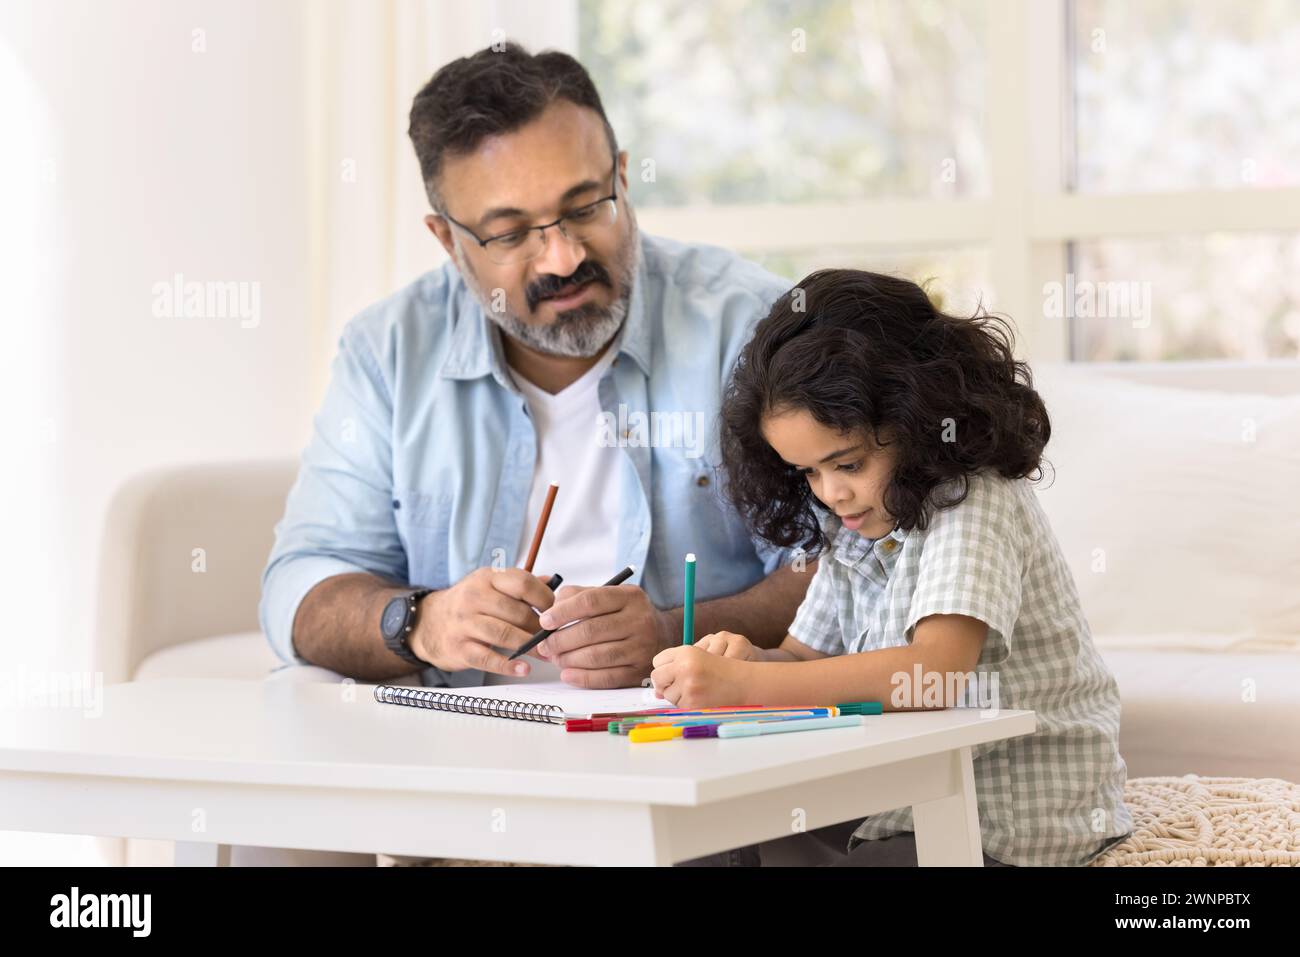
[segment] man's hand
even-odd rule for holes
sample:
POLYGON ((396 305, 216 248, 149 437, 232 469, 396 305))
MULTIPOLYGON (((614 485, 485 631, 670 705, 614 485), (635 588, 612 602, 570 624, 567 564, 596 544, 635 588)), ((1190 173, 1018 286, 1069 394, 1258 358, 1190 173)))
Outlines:
POLYGON ((730 658, 759 661, 765 660, 762 650, 757 648, 744 636, 725 631, 708 635, 696 642, 695 646, 706 652, 730 658))
POLYGON ((477 669, 503 675, 519 677, 528 674, 529 665, 521 660, 510 662, 492 646, 513 650, 525 644, 540 627, 534 608, 549 609, 556 596, 543 584, 549 576, 531 574, 522 570, 480 568, 450 588, 430 594, 423 599, 410 645, 417 656, 446 671, 477 669))
POLYGON ((568 586, 559 589, 556 602, 541 617, 541 628, 561 628, 570 622, 579 622, 550 635, 537 649, 561 669, 561 680, 578 687, 599 689, 637 686, 650 672, 652 659, 657 652, 673 643, 677 626, 673 616, 654 607, 646 593, 636 585, 594 587, 568 586))
POLYGON ((746 700, 750 695, 748 680, 753 672, 750 662, 734 658, 723 657, 695 646, 680 645, 664 650, 654 658, 652 679, 656 693, 680 708, 692 708, 746 705, 756 703, 746 700))

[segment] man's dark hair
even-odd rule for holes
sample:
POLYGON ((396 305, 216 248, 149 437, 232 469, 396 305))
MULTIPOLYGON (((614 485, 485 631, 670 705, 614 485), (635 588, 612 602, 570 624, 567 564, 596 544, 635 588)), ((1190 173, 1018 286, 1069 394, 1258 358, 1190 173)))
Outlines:
POLYGON ((721 408, 721 440, 729 498, 762 538, 775 544, 817 550, 826 544, 807 479, 772 450, 761 429, 765 415, 803 409, 825 427, 886 445, 886 432, 897 445, 897 461, 882 502, 902 529, 926 528, 934 510, 958 505, 966 497, 970 474, 987 469, 1009 478, 1041 477, 1042 452, 1050 437, 1050 421, 1027 364, 1015 358, 1011 324, 1002 317, 980 313, 968 318, 949 315, 936 308, 923 289, 909 280, 852 269, 828 269, 812 273, 774 303, 738 359, 721 408), (955 427, 955 442, 943 435, 945 422, 955 427), (953 480, 955 491, 939 490, 953 480))
POLYGON ((509 42, 498 48, 489 47, 441 67, 415 97, 411 108, 408 132, 417 154, 427 194, 435 212, 446 212, 437 187, 445 155, 470 153, 487 137, 513 131, 536 119, 554 100, 563 99, 597 112, 604 124, 612 155, 617 155, 616 140, 596 89, 587 71, 576 59, 562 52, 548 51, 533 55, 516 43, 509 42))

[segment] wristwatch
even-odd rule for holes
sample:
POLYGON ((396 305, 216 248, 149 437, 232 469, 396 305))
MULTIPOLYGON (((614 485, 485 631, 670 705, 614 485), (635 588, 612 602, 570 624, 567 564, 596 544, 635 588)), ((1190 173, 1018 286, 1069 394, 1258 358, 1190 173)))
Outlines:
POLYGON ((380 626, 382 638, 387 649, 410 663, 426 668, 430 663, 416 656, 409 644, 409 637, 414 629, 420 600, 432 592, 431 588, 413 590, 403 595, 396 596, 387 603, 382 614, 380 626))

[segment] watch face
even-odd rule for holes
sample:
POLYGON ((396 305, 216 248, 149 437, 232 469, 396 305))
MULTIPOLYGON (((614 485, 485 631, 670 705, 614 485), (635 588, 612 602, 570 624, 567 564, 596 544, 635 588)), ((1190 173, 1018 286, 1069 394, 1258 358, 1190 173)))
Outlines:
POLYGON ((399 597, 392 600, 386 607, 381 622, 382 633, 388 637, 396 637, 403 627, 406 619, 407 609, 407 601, 405 597, 399 597))

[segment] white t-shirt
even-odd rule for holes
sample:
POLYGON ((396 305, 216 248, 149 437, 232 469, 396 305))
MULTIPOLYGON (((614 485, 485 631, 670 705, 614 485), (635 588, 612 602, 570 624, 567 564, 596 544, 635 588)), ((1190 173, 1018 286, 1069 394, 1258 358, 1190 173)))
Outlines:
MULTIPOLYGON (((620 488, 625 456, 616 445, 601 444, 599 382, 616 357, 616 349, 611 347, 588 372, 560 392, 552 395, 511 371, 511 376, 528 403, 537 438, 537 457, 526 513, 517 548, 518 566, 523 566, 551 481, 560 484, 534 568, 535 574, 561 573, 564 585, 601 585, 616 573, 618 531, 621 518, 620 488)), ((488 674, 484 682, 489 685, 559 680, 559 669, 549 662, 526 655, 531 671, 525 679, 488 674)))

